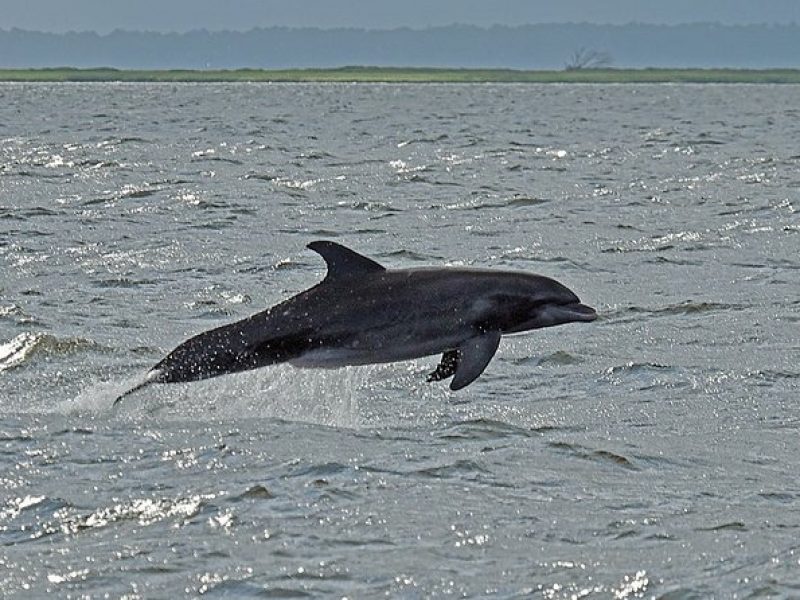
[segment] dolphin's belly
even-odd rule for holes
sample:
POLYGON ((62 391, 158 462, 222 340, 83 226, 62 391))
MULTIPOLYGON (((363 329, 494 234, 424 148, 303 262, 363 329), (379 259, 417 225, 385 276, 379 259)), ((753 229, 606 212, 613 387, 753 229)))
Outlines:
POLYGON ((463 336, 457 336, 453 335, 434 339, 422 339, 409 342, 400 341, 379 345, 363 344, 356 340, 343 345, 328 345, 312 349, 289 361, 294 366, 304 368, 335 368, 347 366, 354 366, 410 360, 422 357, 439 354, 457 346, 463 340, 463 336))

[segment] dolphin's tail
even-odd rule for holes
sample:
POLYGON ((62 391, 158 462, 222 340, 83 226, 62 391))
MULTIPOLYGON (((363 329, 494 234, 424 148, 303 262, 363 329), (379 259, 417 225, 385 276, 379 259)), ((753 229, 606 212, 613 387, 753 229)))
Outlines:
POLYGON ((122 399, 151 384, 158 382, 160 377, 164 372, 158 369, 153 369, 147 373, 145 379, 119 396, 114 401, 113 406, 116 406, 122 399))

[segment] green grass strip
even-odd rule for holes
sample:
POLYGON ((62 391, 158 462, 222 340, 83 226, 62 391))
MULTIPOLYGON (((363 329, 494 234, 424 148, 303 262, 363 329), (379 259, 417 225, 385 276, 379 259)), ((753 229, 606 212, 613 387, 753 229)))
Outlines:
POLYGON ((597 69, 563 70, 470 69, 426 68, 342 67, 327 69, 280 69, 190 70, 135 70, 104 68, 79 69, 75 68, 0 69, 0 81, 11 82, 355 82, 418 83, 773 83, 800 84, 800 69, 597 69))

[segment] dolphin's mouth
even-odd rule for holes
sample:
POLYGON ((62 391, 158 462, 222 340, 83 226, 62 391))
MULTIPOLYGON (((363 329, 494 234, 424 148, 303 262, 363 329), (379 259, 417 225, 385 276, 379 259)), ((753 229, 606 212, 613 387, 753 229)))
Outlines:
POLYGON ((597 312, 592 307, 579 303, 571 303, 573 304, 559 305, 556 310, 571 321, 580 321, 587 322, 594 321, 597 317, 597 312))
POLYGON ((597 317, 597 313, 593 308, 578 302, 558 304, 547 304, 537 309, 531 319, 520 323, 515 326, 504 331, 505 334, 509 334, 518 333, 540 328, 550 327, 567 323, 578 322, 589 322, 594 321, 597 317))

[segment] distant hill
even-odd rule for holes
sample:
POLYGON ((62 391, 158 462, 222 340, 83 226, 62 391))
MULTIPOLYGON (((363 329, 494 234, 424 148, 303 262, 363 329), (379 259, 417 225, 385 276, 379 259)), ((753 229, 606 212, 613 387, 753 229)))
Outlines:
POLYGON ((245 32, 220 32, 158 33, 115 31, 105 36, 90 32, 57 34, 18 30, 0 30, 0 68, 52 67, 61 66, 153 69, 262 68, 332 67, 348 65, 519 68, 523 69, 562 69, 582 50, 603 55, 615 67, 720 67, 739 68, 800 67, 800 24, 727 26, 713 24, 661 25, 633 24, 625 25, 555 24, 484 28, 458 25, 421 29, 397 29, 389 30, 282 28, 255 29, 245 32))

